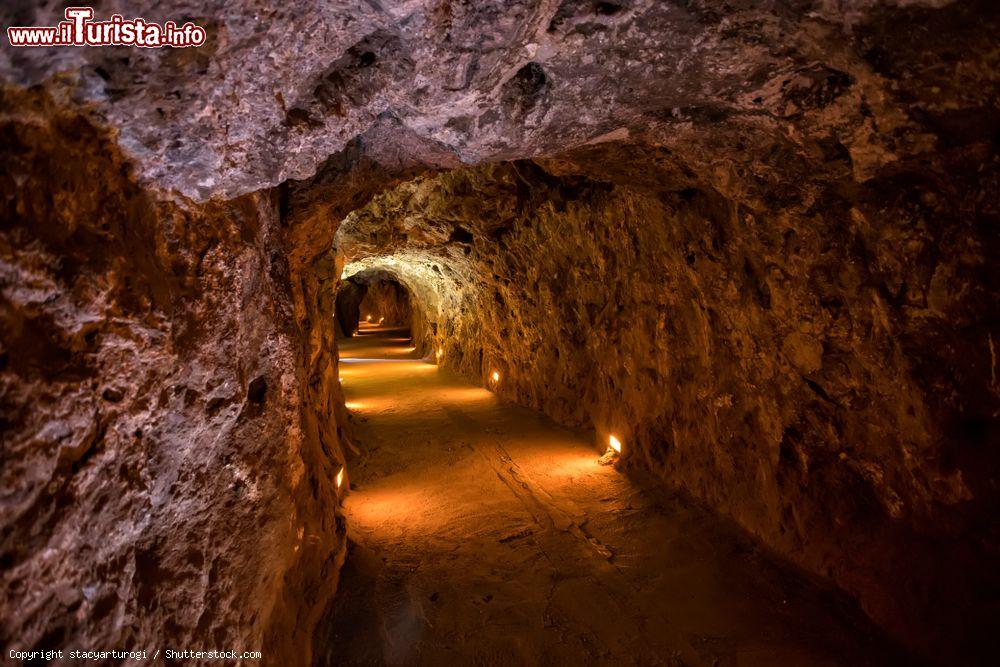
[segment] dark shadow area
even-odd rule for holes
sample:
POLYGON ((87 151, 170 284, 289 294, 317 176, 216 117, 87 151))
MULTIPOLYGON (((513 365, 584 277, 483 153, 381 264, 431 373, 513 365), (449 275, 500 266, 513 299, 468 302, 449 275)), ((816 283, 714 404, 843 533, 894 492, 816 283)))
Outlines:
POLYGON ((351 492, 344 505, 353 532, 336 597, 318 627, 313 646, 317 665, 568 664, 761 665, 913 665, 846 595, 780 562, 731 522, 714 515, 684 495, 670 492, 650 473, 600 465, 590 433, 560 426, 538 412, 501 401, 493 391, 477 386, 446 370, 408 356, 409 344, 399 331, 362 324, 361 332, 342 346, 341 376, 357 444, 365 453, 352 463, 351 492))
POLYGON ((342 281, 337 292, 335 307, 335 317, 337 328, 337 337, 344 338, 353 336, 358 330, 360 318, 360 306, 367 292, 367 283, 352 278, 342 281))
POLYGON ((357 274, 342 281, 337 292, 335 311, 338 337, 346 338, 357 334, 361 322, 376 326, 411 328, 413 317, 413 297, 409 289, 387 272, 376 270, 357 274))

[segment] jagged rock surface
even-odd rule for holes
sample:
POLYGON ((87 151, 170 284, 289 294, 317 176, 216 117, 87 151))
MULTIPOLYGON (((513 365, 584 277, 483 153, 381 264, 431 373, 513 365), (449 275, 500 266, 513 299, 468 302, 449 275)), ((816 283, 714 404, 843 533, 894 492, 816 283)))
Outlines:
MULTIPOLYGON (((886 203, 883 183, 874 183, 852 204, 791 216, 730 201, 711 191, 652 189, 579 177, 556 177, 529 162, 420 178, 381 196, 349 218, 352 233, 386 241, 363 250, 373 256, 391 256, 402 224, 408 228, 404 251, 429 275, 452 275, 436 282, 459 305, 440 312, 439 335, 445 363, 483 381, 499 370, 499 394, 544 411, 563 423, 596 427, 599 439, 613 432, 628 443, 627 461, 655 470, 666 480, 733 518, 778 552, 856 595, 868 613, 903 640, 926 651, 957 643, 967 651, 988 635, 991 619, 975 592, 995 585, 988 564, 997 556, 989 537, 997 498, 992 480, 981 473, 997 464, 982 447, 988 406, 977 398, 992 392, 988 332, 979 321, 992 299, 982 288, 990 267, 975 218, 913 219, 886 203), (899 263, 900 246, 916 257, 935 255, 934 269, 918 261, 899 263), (467 240, 465 253, 446 241, 457 231, 467 240), (935 244, 925 228, 949 229, 935 244), (982 337, 958 342, 977 329, 982 337)), ((918 201, 941 201, 944 195, 923 181, 909 196, 918 201)))
MULTIPOLYGON (((332 479, 350 447, 336 376, 334 294, 342 272, 388 266, 414 294, 418 312, 445 345, 445 362, 479 374, 478 345, 489 363, 505 364, 505 394, 568 421, 627 430, 634 464, 644 463, 741 523, 776 550, 860 596, 870 614, 921 653, 964 664, 989 632, 996 587, 988 572, 997 559, 996 295, 998 11, 987 0, 879 2, 413 2, 325 4, 206 1, 107 3, 98 10, 159 20, 191 18, 209 28, 209 44, 199 50, 0 49, 3 121, 3 464, 4 633, 33 641, 192 638, 260 644, 276 659, 300 664, 315 615, 331 591, 341 544, 332 479), (426 173, 517 157, 534 160, 432 177, 426 173), (571 348, 552 345, 557 328, 571 348)), ((62 6, 16 3, 0 8, 3 25, 53 24, 62 6)))
POLYGON ((360 307, 366 318, 370 315, 372 323, 380 323, 385 327, 398 326, 409 326, 412 316, 409 296, 405 287, 396 281, 388 280, 379 280, 370 284, 360 307))
POLYGON ((288 269, 280 245, 277 201, 269 192, 206 205, 162 200, 136 186, 113 141, 78 115, 58 109, 43 95, 6 96, 3 104, 23 111, 0 120, 4 157, 0 276, 2 456, 0 644, 18 650, 76 647, 91 650, 193 647, 268 651, 270 661, 303 660, 301 647, 333 589, 315 589, 317 579, 335 577, 343 556, 345 529, 331 480, 339 453, 335 439, 324 442, 310 429, 300 375, 306 353, 293 311, 288 269))
MULTIPOLYGON (((201 49, 6 49, 0 53, 0 76, 23 87, 48 81, 61 72, 75 99, 93 105, 120 133, 119 143, 137 163, 141 178, 196 199, 231 197, 312 175, 323 162, 366 132, 387 156, 449 165, 555 154, 587 143, 632 135, 702 163, 703 175, 733 181, 766 180, 771 187, 782 187, 784 168, 806 167, 806 158, 838 154, 837 167, 864 177, 908 151, 929 149, 938 135, 950 142, 967 142, 972 126, 996 127, 990 71, 996 64, 994 3, 915 0, 893 8, 872 0, 838 2, 734 2, 721 7, 710 1, 479 2, 293 3, 275 7, 262 1, 183 3, 118 1, 101 8, 158 21, 190 17, 207 27, 208 43, 201 49)), ((4 25, 53 24, 62 17, 60 5, 9 5, 0 10, 4 25)))

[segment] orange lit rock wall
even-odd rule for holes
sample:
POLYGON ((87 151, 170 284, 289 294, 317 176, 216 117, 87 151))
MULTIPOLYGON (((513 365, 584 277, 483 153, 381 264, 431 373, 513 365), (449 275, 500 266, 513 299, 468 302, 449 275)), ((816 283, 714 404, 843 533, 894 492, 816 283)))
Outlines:
MULTIPOLYGON (((740 524, 775 551, 858 597, 870 615, 919 654, 961 666, 995 653, 1000 555, 998 300, 998 16, 996 0, 766 2, 733 1, 299 3, 134 1, 126 13, 160 20, 192 18, 207 27, 204 49, 0 48, 0 565, 0 643, 109 645, 176 640, 261 647, 274 664, 306 664, 313 623, 335 589, 345 534, 332 481, 350 437, 337 378, 335 296, 345 262, 385 255, 413 282, 415 343, 441 345, 445 365, 479 379, 495 367, 502 371, 501 394, 572 424, 621 433, 629 467, 645 467, 740 524)), ((63 16, 56 2, 0 5, 0 25, 52 25, 63 16)))
MULTIPOLYGON (((522 163, 457 172, 418 181, 375 199, 373 210, 392 210, 410 226, 410 239, 423 239, 425 256, 461 276, 461 304, 440 328, 445 364, 483 382, 495 369, 501 373, 500 396, 542 410, 563 423, 594 428, 602 442, 611 431, 624 440, 626 465, 648 468, 709 506, 729 516, 777 552, 857 596, 867 613, 905 642, 931 650, 961 637, 967 651, 992 622, 976 593, 996 580, 986 566, 994 554, 985 544, 997 491, 982 471, 992 468, 994 454, 984 449, 991 384, 988 332, 979 319, 991 306, 980 286, 989 270, 982 221, 932 204, 944 200, 933 179, 912 174, 904 193, 895 174, 869 184, 851 200, 784 213, 735 202, 707 188, 628 181, 583 160, 573 175, 556 176, 538 164, 522 163), (458 219, 471 251, 458 254, 434 242, 457 224, 458 219)), ((623 166, 631 152, 625 147, 603 152, 620 157, 623 166)))
POLYGON ((271 192, 249 195, 224 203, 195 204, 185 200, 164 200, 137 185, 111 139, 80 116, 57 108, 44 96, 6 97, 4 102, 33 112, 0 121, 0 272, 0 386, 2 570, 0 644, 20 650, 63 648, 102 650, 164 646, 263 649, 269 664, 307 663, 310 629, 333 592, 346 538, 332 478, 340 453, 336 429, 328 430, 333 407, 304 399, 305 384, 295 369, 307 367, 308 350, 292 308, 293 288, 281 249, 278 200, 271 192), (321 590, 311 584, 322 577, 334 584, 321 590))
POLYGON ((396 282, 379 280, 369 284, 367 292, 360 306, 363 319, 370 314, 373 323, 382 322, 384 326, 409 326, 412 318, 409 296, 405 288, 396 282))

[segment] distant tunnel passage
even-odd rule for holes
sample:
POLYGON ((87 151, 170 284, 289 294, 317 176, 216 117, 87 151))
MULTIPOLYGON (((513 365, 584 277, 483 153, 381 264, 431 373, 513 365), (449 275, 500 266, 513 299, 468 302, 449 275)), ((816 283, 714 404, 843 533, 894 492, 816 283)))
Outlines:
MULTIPOLYGON (((440 664, 893 665, 994 666, 1000 616, 1000 138, 997 0, 878 0, 742 2, 631 0, 328 2, 237 0, 159 0, 153 19, 200 23, 208 37, 200 48, 26 48, 0 52, 0 646, 14 650, 174 646, 260 650, 263 665, 440 664), (858 610, 914 657, 900 661, 858 610), (318 625, 334 604, 336 623, 318 625)), ((59 20, 62 2, 0 1, 0 26, 44 26, 59 20)))
POLYGON ((378 270, 355 275, 341 281, 336 297, 334 313, 338 335, 344 339, 354 335, 361 325, 404 328, 416 333, 421 350, 425 345, 427 337, 425 333, 426 325, 420 306, 410 289, 390 273, 378 270))
POLYGON ((363 317, 368 322, 385 326, 401 326, 410 327, 412 320, 411 297, 407 289, 396 280, 386 279, 380 279, 370 283, 364 298, 360 305, 360 310, 363 317))
POLYGON ((898 663, 896 652, 843 596, 816 588, 784 570, 724 521, 659 488, 653 478, 626 474, 606 464, 618 458, 595 450, 589 434, 559 427, 538 413, 499 400, 503 376, 483 388, 416 356, 396 331, 363 324, 360 336, 341 342, 342 378, 356 446, 364 453, 351 467, 351 492, 345 502, 351 541, 335 602, 314 638, 317 664, 471 665, 490 655, 492 665, 593 664, 597 655, 608 664, 735 664, 744 656, 753 656, 755 664, 884 666, 898 663))

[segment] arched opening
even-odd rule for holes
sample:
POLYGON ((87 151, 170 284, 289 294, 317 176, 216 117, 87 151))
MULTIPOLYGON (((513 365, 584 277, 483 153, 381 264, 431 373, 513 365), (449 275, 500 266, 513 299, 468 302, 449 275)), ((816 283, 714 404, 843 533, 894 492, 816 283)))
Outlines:
MULTIPOLYGON (((999 185, 995 2, 512 2, 298 3, 291 12, 163 0, 157 13, 204 23, 210 41, 191 49, 18 48, 0 58, 0 564, 0 643, 15 650, 154 645, 247 647, 275 664, 735 664, 990 664, 996 634, 1000 391, 996 319, 999 185)), ((4 25, 45 25, 59 19, 54 3, 6 3, 4 25)))
POLYGON ((360 327, 382 326, 388 328, 401 328, 409 332, 413 329, 421 330, 425 325, 422 309, 409 289, 390 272, 374 269, 356 274, 341 281, 338 286, 335 307, 338 338, 348 338, 357 333, 360 327))
POLYGON ((410 329, 412 317, 411 306, 411 298, 407 289, 393 278, 386 278, 370 282, 365 297, 361 304, 361 310, 365 320, 369 324, 393 328, 401 328, 410 329))
POLYGON ((437 337, 437 324, 440 312, 440 301, 435 290, 417 275, 410 272, 391 258, 382 258, 374 262, 358 262, 346 265, 338 284, 335 307, 338 336, 347 338, 360 331, 374 327, 393 327, 401 329, 412 341, 415 353, 421 357, 431 355, 435 349, 437 337))

